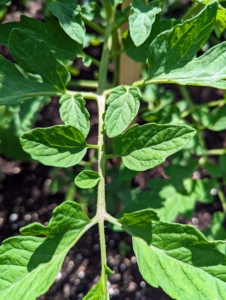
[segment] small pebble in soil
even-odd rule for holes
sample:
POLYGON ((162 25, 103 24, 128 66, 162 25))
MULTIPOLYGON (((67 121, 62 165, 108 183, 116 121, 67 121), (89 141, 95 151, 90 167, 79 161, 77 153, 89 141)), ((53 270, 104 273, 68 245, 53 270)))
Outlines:
POLYGON ((11 223, 16 221, 18 219, 18 215, 15 213, 14 213, 10 215, 9 218, 9 222, 11 222, 11 223))
POLYGON ((146 282, 145 281, 141 281, 140 284, 140 285, 141 288, 145 288, 146 286, 146 282))
POLYGON ((196 227, 199 223, 199 220, 196 218, 192 218, 192 222, 196 227))
POLYGON ((134 256, 131 257, 131 262, 132 264, 136 264, 137 262, 136 257, 134 256))
POLYGON ((216 188, 212 188, 210 192, 211 195, 213 196, 217 195, 217 189, 216 188))

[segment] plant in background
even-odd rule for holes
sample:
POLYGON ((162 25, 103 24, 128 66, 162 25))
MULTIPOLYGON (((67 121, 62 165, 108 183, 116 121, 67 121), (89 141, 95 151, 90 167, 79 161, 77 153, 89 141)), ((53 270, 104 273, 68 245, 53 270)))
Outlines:
MULTIPOLYGON (((197 53, 207 40, 214 28, 220 35, 225 28, 222 15, 226 11, 217 1, 205 2, 199 14, 185 21, 166 19, 161 18, 162 4, 158 0, 147 3, 143 0, 132 1, 129 15, 127 9, 122 12, 117 9, 122 1, 112 0, 102 1, 102 6, 97 9, 97 5, 88 10, 83 6, 79 6, 76 1, 47 1, 47 6, 53 16, 47 17, 45 22, 22 16, 20 22, 0 25, 0 43, 8 47, 16 63, 15 64, 0 56, 0 104, 9 112, 13 109, 23 112, 22 105, 30 105, 34 102, 38 107, 47 102, 51 96, 60 97, 60 116, 65 125, 58 125, 47 128, 37 128, 23 133, 20 138, 23 148, 34 159, 49 166, 68 168, 80 163, 89 148, 97 152, 97 171, 85 169, 75 176, 75 184, 81 188, 97 188, 97 204, 95 216, 91 219, 86 215, 78 203, 68 200, 56 207, 47 227, 36 222, 20 229, 22 236, 12 237, 4 241, 0 249, 0 299, 35 299, 49 289, 59 271, 68 251, 88 229, 97 224, 99 229, 101 265, 101 274, 98 282, 83 299, 109 299, 107 287, 107 278, 112 272, 107 265, 107 258, 104 229, 105 221, 131 234, 133 241, 133 247, 141 274, 148 283, 155 287, 161 286, 165 292, 175 299, 225 299, 226 271, 225 241, 208 241, 202 233, 192 226, 171 223, 179 212, 192 212, 197 196, 207 202, 210 181, 190 179, 192 174, 200 163, 213 171, 207 159, 198 162, 192 159, 192 152, 205 150, 201 144, 200 129, 195 122, 188 126, 183 118, 191 114, 195 121, 207 127, 222 128, 216 125, 220 111, 212 111, 208 120, 202 109, 180 103, 176 106, 166 106, 163 99, 158 110, 144 113, 143 118, 151 123, 129 126, 138 113, 141 97, 145 98, 144 87, 152 87, 156 84, 173 83, 181 85, 195 85, 226 89, 226 70, 224 62, 226 43, 221 43, 206 51, 203 55, 196 57, 197 53), (113 217, 106 208, 108 201, 105 191, 106 160, 121 158, 123 163, 122 168, 138 172, 150 169, 164 162, 167 157, 173 154, 172 163, 166 170, 170 180, 154 179, 149 182, 150 191, 138 191, 125 207, 120 216, 113 217), (129 19, 129 31, 123 36, 123 45, 127 55, 140 62, 147 63, 148 73, 145 78, 130 85, 121 85, 106 89, 108 66, 111 58, 115 63, 115 74, 114 82, 117 82, 117 57, 120 53, 117 42, 120 37, 117 30, 129 19), (75 91, 68 88, 71 77, 69 71, 72 61, 78 57, 82 57, 85 64, 94 63, 100 67, 97 92, 75 91), (85 37, 85 24, 103 36, 103 51, 100 62, 84 53, 83 48, 85 37), (90 130, 90 118, 85 101, 96 101, 98 108, 98 144, 87 144, 86 139, 90 130), (158 123, 152 123, 152 116, 157 119, 158 123), (184 147, 185 151, 175 154, 184 147), (166 115, 167 123, 162 121, 166 115), (196 132, 197 128, 198 136, 194 138, 196 132)), ((225 173, 225 157, 220 162, 220 171, 225 173)), ((120 173, 121 178, 131 178, 131 174, 120 173)), ((217 219, 222 222, 223 218, 220 214, 215 219, 217 225, 217 219)), ((21 125, 27 126, 21 117, 21 125)), ((170 96, 166 103, 171 103, 170 96)), ((0 1, 2 5, 8 1, 0 1)))

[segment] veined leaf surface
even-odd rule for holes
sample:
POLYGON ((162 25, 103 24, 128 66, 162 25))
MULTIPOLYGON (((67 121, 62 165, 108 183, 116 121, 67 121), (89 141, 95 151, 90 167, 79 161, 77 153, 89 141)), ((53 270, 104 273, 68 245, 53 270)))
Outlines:
POLYGON ((82 210, 80 206, 76 203, 71 201, 66 201, 53 211, 53 216, 49 223, 49 225, 45 227, 38 223, 31 224, 25 227, 21 230, 22 234, 44 235, 48 236, 47 238, 23 236, 13 237, 5 240, 0 248, 0 299, 5 300, 11 299, 18 300, 24 299, 35 300, 39 296, 45 293, 52 284, 61 267, 66 254, 79 238, 90 226, 90 220, 82 210))
POLYGON ((61 95, 58 90, 51 85, 46 83, 41 83, 30 80, 25 78, 18 70, 13 63, 9 61, 2 56, 0 56, 0 105, 14 105, 18 103, 21 99, 26 98, 30 98, 36 96, 37 94, 50 95, 61 95))
POLYGON ((226 256, 216 249, 219 245, 226 244, 222 241, 209 242, 195 227, 186 225, 158 222, 151 225, 147 223, 147 229, 149 232, 146 237, 142 236, 143 239, 137 237, 133 237, 133 246, 137 259, 139 269, 143 277, 148 283, 154 287, 161 287, 170 296, 174 299, 187 300, 193 299, 210 300, 224 299, 225 295, 226 281, 226 273, 225 269, 226 261, 226 256))
POLYGON ((196 131, 192 128, 188 126, 164 125, 159 125, 152 123, 154 124, 148 124, 141 126, 137 125, 137 124, 128 129, 125 133, 118 135, 113 142, 114 156, 121 156, 126 167, 132 170, 142 171, 151 168, 164 162, 165 158, 170 155, 180 150, 194 135, 196 131))
POLYGON ((76 177, 74 181, 77 186, 81 188, 91 188, 95 186, 96 186, 100 179, 100 177, 98 173, 94 171, 90 170, 83 170, 83 171, 79 173, 76 177))
POLYGON ((22 15, 20 18, 20 22, 11 22, 0 24, 0 44, 8 47, 11 30, 15 28, 24 30, 31 34, 36 38, 45 42, 50 48, 52 52, 57 59, 61 61, 73 61, 76 57, 83 56, 82 45, 76 42, 69 37, 62 28, 54 17, 47 18, 45 23, 33 18, 22 15))
POLYGON ((140 92, 138 88, 130 87, 119 86, 114 88, 110 94, 106 102, 109 107, 108 107, 105 118, 106 131, 109 137, 114 137, 125 130, 133 119, 137 114, 139 109, 140 103, 139 101, 140 97, 140 92))
POLYGON ((70 95, 63 95, 60 100, 61 107, 60 108, 60 114, 61 118, 67 125, 71 125, 75 127, 81 131, 85 138, 88 134, 90 129, 90 116, 85 106, 85 102, 86 103, 81 94, 78 94, 74 96, 70 95))
POLYGON ((54 166, 59 167, 69 167, 74 165, 81 161, 87 150, 85 139, 83 135, 79 130, 74 127, 70 125, 57 125, 52 127, 46 128, 38 128, 25 133, 20 138, 23 149, 31 155, 33 159, 35 159, 46 165, 54 166))
POLYGON ((156 14, 160 12, 161 10, 162 9, 156 6, 159 4, 159 1, 152 1, 151 3, 147 4, 145 0, 133 0, 131 4, 131 6, 132 14, 130 15, 129 20, 130 34, 133 41, 136 46, 141 46, 139 45, 143 44, 150 34, 151 32, 153 22, 154 24, 156 14))
POLYGON ((149 51, 149 56, 148 60, 149 68, 149 77, 146 83, 162 82, 172 83, 176 83, 184 85, 197 85, 206 86, 206 85, 218 88, 226 88, 225 80, 225 67, 222 63, 225 59, 225 51, 226 47, 225 42, 210 49, 202 56, 198 58, 194 58, 200 47, 206 40, 209 36, 213 28, 216 16, 218 6, 218 2, 213 2, 207 5, 199 15, 170 30, 158 35, 151 45, 149 51))
POLYGON ((85 27, 80 14, 80 7, 77 3, 77 0, 76 1, 66 0, 56 0, 54 1, 48 1, 48 7, 53 14, 53 15, 59 19, 60 24, 64 30, 72 39, 81 44, 83 44, 85 35, 85 27))
POLYGON ((42 77, 43 81, 54 86, 58 90, 63 92, 66 90, 65 87, 67 83, 70 79, 70 74, 64 65, 58 61, 52 53, 49 47, 46 43, 41 40, 36 39, 34 36, 23 30, 19 29, 13 29, 11 35, 10 34, 9 46, 11 53, 20 66, 28 72, 35 74, 38 74, 42 77))

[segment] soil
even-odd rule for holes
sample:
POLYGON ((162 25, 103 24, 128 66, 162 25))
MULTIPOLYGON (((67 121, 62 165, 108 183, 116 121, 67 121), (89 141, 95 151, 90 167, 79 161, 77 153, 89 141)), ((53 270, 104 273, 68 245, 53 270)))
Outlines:
MULTIPOLYGON (((0 241, 18 234, 20 228, 32 222, 40 222, 45 225, 51 217, 52 210, 63 201, 66 191, 63 190, 53 195, 46 186, 50 178, 50 167, 44 166, 36 162, 27 163, 8 159, 2 155, 0 159, 0 176, 2 176, 0 183, 0 241)), ((57 277, 54 284, 46 294, 37 299, 41 300, 80 300, 99 279, 100 267, 99 237, 97 227, 94 227, 85 234, 69 252, 57 277)), ((166 300, 171 299, 160 288, 156 289, 149 286, 140 275, 132 247, 130 236, 125 233, 118 233, 106 228, 106 233, 108 264, 116 273, 109 276, 109 288, 111 299, 118 300, 166 300)), ((188 220, 181 216, 178 217, 178 222, 196 225, 200 230, 210 224, 211 216, 215 211, 223 210, 218 198, 212 205, 205 205, 198 203, 192 219, 188 220)), ((43 1, 30 1, 26 7, 17 1, 12 1, 12 5, 3 22, 18 21, 21 13, 41 19, 42 15, 41 9, 43 1)), ((45 127, 61 123, 58 111, 58 99, 52 99, 50 105, 43 108, 35 125, 45 127)), ((199 102, 212 100, 220 96, 220 91, 205 88, 201 89, 191 88, 190 91, 193 97, 199 102)), ((206 140, 210 149, 224 147, 226 139, 225 133, 215 134, 206 131, 206 140)), ((150 173, 141 172, 135 179, 135 184, 144 187, 147 179, 165 176, 161 166, 156 168, 150 173)), ((97 121, 96 105, 92 102, 88 103, 92 118, 92 130, 87 143, 96 143, 97 121)), ((78 59, 75 66, 80 69, 80 77, 86 79, 92 77, 95 72, 95 67, 84 68, 78 59)), ((97 58, 101 51, 97 49, 95 54, 97 58)), ((9 55, 4 47, 3 54, 9 55)))

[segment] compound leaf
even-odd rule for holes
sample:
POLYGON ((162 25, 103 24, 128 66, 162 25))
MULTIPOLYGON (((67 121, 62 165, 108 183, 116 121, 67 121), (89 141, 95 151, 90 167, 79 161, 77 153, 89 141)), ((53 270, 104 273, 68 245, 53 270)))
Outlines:
POLYGON ((90 170, 85 170, 81 172, 76 176, 76 177, 74 181, 77 186, 81 188, 91 188, 95 186, 96 186, 100 179, 100 177, 98 173, 94 171, 90 170))
POLYGON ((34 36, 23 30, 19 29, 13 29, 11 35, 10 34, 9 47, 12 55, 21 67, 30 73, 38 74, 42 77, 43 81, 54 86, 58 90, 63 92, 66 90, 65 86, 70 79, 70 74, 64 65, 58 61, 52 53, 48 45, 44 41, 36 39, 34 36), (29 51, 26 50, 29 49, 29 51))
POLYGON ((224 299, 226 283, 226 274, 225 270, 226 256, 216 249, 219 245, 226 244, 222 241, 209 242, 196 228, 192 226, 168 223, 161 222, 153 223, 148 222, 146 229, 147 236, 142 235, 141 238, 133 237, 133 246, 137 259, 139 269, 143 277, 148 283, 154 287, 161 287, 168 295, 174 299, 179 299, 188 300, 197 298, 203 300, 224 299))
POLYGON ((205 54, 198 58, 194 58, 203 42, 205 42, 212 30, 215 20, 218 6, 217 2, 212 2, 196 17, 185 22, 181 25, 178 25, 172 29, 157 36, 151 45, 149 51, 149 56, 148 60, 149 68, 149 78, 145 83, 163 82, 172 83, 176 83, 184 85, 197 85, 206 86, 206 85, 218 88, 226 88, 225 77, 225 68, 223 63, 225 55, 226 43, 223 43, 208 50, 205 54))
POLYGON ((54 16, 58 18, 61 26, 64 30, 72 39, 81 44, 83 44, 85 35, 85 28, 80 12, 80 7, 77 3, 77 1, 65 0, 56 0, 54 1, 48 1, 51 3, 48 3, 48 7, 54 16))
POLYGON ((129 87, 119 86, 114 88, 110 94, 107 100, 107 105, 109 106, 106 113, 105 117, 105 121, 106 131, 109 137, 114 137, 125 130, 133 119, 137 114, 139 109, 140 103, 139 101, 140 97, 140 90, 135 87, 129 87))
POLYGON ((37 237, 19 236, 10 238, 4 241, 0 249, 0 299, 13 299, 17 300, 26 299, 34 300, 47 291, 52 284, 61 267, 64 259, 67 253, 70 249, 77 241, 83 232, 85 232, 90 226, 90 220, 82 210, 80 206, 76 202, 68 201, 60 205, 53 212, 53 216, 46 228, 40 224, 30 225, 20 230, 24 234, 45 235, 49 236, 45 238, 37 237))
POLYGON ((51 85, 46 83, 42 83, 36 82, 32 80, 26 79, 18 70, 13 63, 9 61, 2 56, 0 56, 0 105, 14 105, 18 103, 21 99, 26 98, 30 98, 36 96, 38 92, 38 94, 59 95, 61 95, 61 93, 51 85))
POLYGON ((74 127, 70 125, 58 125, 53 127, 45 128, 38 128, 25 133, 21 136, 20 140, 24 150, 30 154, 33 158, 46 165, 54 166, 59 167, 69 167, 74 165, 78 163, 82 159, 85 154, 87 150, 85 139, 83 135, 79 130, 74 127))
POLYGON ((85 103, 86 103, 81 94, 76 94, 75 96, 69 95, 63 95, 60 100, 61 107, 60 108, 60 114, 61 118, 67 125, 71 125, 75 127, 81 131, 85 138, 88 134, 90 129, 90 118, 89 113, 85 107, 85 103))
POLYGON ((153 22, 154 24, 156 14, 157 14, 162 10, 158 7, 156 7, 159 3, 158 1, 154 1, 148 4, 147 5, 145 0, 134 0, 131 5, 131 9, 132 13, 129 18, 129 20, 130 34, 133 41, 136 46, 139 46, 144 43, 150 34, 151 32, 153 22))
POLYGON ((126 167, 132 170, 142 171, 151 168, 164 162, 165 158, 170 155, 180 150, 194 135, 196 131, 192 128, 188 126, 160 125, 154 124, 148 124, 141 126, 137 125, 137 124, 128 129, 125 133, 118 135, 113 142, 114 156, 121 156, 126 167))

